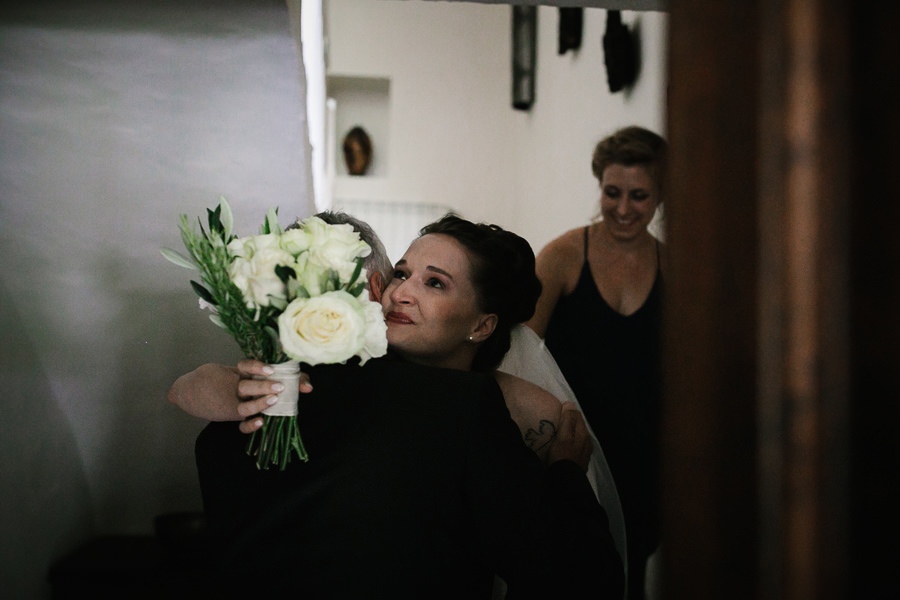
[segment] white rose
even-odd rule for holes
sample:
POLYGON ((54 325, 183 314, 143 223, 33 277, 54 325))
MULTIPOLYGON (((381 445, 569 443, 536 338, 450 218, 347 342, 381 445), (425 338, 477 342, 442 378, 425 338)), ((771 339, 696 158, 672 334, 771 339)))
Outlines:
POLYGON ((280 248, 280 235, 271 233, 269 234, 263 234, 251 236, 251 241, 256 250, 271 249, 280 248))
MULTIPOLYGON (((323 293, 326 280, 327 268, 306 261, 301 268, 297 270, 298 275, 297 280, 300 285, 306 289, 307 293, 311 296, 317 296, 323 293)), ((302 258, 308 255, 301 255, 302 258)))
MULTIPOLYGON (((375 338, 377 334, 368 330, 373 328, 366 308, 356 298, 344 291, 335 291, 311 298, 299 298, 292 301, 278 318, 279 336, 285 353, 291 358, 310 365, 320 364, 343 363, 355 355, 364 352, 366 361, 371 353, 370 348, 377 351, 379 347, 375 338)), ((386 337, 383 330, 381 335, 386 337)))
POLYGON ((285 231, 281 236, 280 241, 281 247, 295 256, 297 256, 309 249, 312 240, 311 235, 302 228, 298 228, 285 231))
POLYGON ((320 238, 326 234, 329 229, 345 229, 349 227, 350 231, 353 231, 352 227, 348 224, 329 224, 320 218, 315 216, 302 220, 299 227, 308 234, 312 238, 320 238))
POLYGON ((274 271, 277 265, 294 267, 295 263, 294 258, 290 253, 277 247, 265 247, 255 250, 250 258, 237 257, 231 265, 230 274, 232 280, 241 291, 248 307, 268 306, 272 303, 271 298, 287 301, 287 288, 274 271))
POLYGON ((270 248, 280 248, 280 243, 279 236, 272 234, 263 234, 260 235, 237 238, 229 243, 227 247, 230 255, 234 257, 252 258, 257 251, 270 248))
POLYGON ((363 304, 366 320, 366 333, 364 347, 358 354, 361 359, 361 365, 371 358, 379 357, 387 354, 387 342, 386 333, 387 329, 381 304, 377 302, 371 301, 366 298, 358 300, 363 304))
POLYGON ((356 267, 356 258, 368 256, 371 251, 370 247, 360 239, 359 235, 350 224, 328 224, 316 216, 303 221, 303 228, 310 236, 310 261, 314 264, 337 271, 342 282, 346 283, 352 275, 356 267))
POLYGON ((254 249, 250 243, 250 238, 245 237, 243 238, 237 238, 233 240, 227 245, 227 249, 230 256, 237 258, 245 258, 251 256, 254 249))

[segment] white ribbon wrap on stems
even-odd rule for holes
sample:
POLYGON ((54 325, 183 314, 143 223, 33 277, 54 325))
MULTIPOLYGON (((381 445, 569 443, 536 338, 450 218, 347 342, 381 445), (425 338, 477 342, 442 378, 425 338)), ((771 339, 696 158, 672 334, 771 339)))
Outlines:
POLYGON ((262 412, 268 416, 285 416, 289 417, 298 415, 299 383, 301 371, 299 361, 291 360, 284 363, 268 365, 274 370, 274 374, 267 376, 259 376, 255 378, 277 381, 284 385, 284 390, 277 394, 278 402, 262 412))

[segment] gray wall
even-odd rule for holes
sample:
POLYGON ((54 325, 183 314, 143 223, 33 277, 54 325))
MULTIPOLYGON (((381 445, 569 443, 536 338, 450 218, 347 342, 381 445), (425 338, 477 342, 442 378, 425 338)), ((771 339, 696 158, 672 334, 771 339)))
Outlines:
POLYGON ((232 363, 239 357, 235 343, 201 314, 187 282, 192 274, 165 261, 157 251, 163 246, 182 249, 176 226, 178 214, 201 215, 224 194, 233 205, 239 234, 255 232, 268 206, 279 205, 283 222, 313 212, 307 198, 305 127, 298 56, 285 3, 275 0, 194 2, 86 2, 44 3, 0 15, 0 297, 2 414, 0 421, 0 595, 7 599, 47 597, 46 572, 50 562, 95 534, 151 532, 154 514, 201 508, 193 461, 193 440, 203 423, 177 411, 165 401, 165 392, 176 376, 210 360, 232 363))

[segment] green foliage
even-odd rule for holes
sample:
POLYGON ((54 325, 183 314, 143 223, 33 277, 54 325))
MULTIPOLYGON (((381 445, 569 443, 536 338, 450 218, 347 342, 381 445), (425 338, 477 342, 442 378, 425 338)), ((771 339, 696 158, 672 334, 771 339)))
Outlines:
MULTIPOLYGON (((201 282, 191 281, 192 287, 199 297, 217 308, 219 322, 235 339, 246 357, 272 364, 285 361, 287 357, 283 354, 277 335, 271 336, 267 328, 277 330, 277 317, 280 310, 276 307, 249 309, 241 292, 232 281, 229 272, 231 260, 226 246, 236 238, 231 231, 231 210, 223 198, 215 210, 207 209, 207 231, 199 220, 200 232, 191 225, 187 215, 181 215, 179 223, 182 239, 192 261, 199 271, 201 282)), ((267 229, 272 227, 267 218, 267 229)))

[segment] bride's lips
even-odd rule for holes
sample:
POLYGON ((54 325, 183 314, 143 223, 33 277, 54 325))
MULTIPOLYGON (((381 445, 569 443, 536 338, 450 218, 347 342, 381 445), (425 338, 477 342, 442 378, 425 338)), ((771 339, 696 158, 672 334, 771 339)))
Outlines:
POLYGON ((399 324, 413 324, 413 321, 406 314, 394 311, 387 313, 385 318, 387 322, 399 324))

